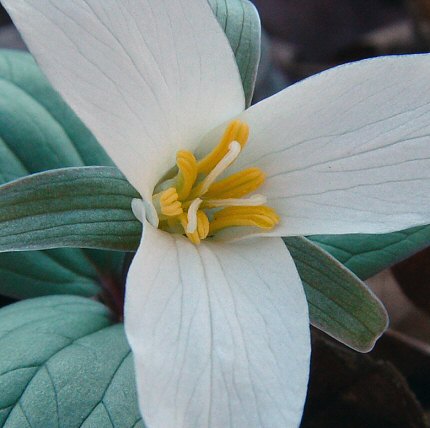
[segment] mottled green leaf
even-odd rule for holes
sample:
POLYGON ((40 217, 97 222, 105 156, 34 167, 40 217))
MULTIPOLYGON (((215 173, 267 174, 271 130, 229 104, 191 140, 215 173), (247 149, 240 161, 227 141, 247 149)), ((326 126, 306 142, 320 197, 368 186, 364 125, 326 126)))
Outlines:
MULTIPOLYGON (((23 52, 0 50, 0 184, 37 172, 57 168, 90 165, 112 165, 111 161, 92 135, 49 84, 30 55, 23 52)), ((0 294, 21 298, 49 294, 67 293, 88 296, 96 294, 99 290, 100 276, 119 275, 124 255, 117 252, 65 249, 40 252, 8 253, 0 253, 0 294)))
POLYGON ((97 302, 75 296, 50 296, 25 301, 10 305, 0 310, 0 417, 0 426, 11 428, 42 428, 115 427, 122 428, 143 427, 137 404, 132 356, 121 324, 114 325, 105 307, 97 302))
POLYGON ((123 250, 137 247, 141 236, 141 226, 131 211, 131 200, 140 196, 115 167, 82 167, 53 170, 28 176, 0 186, 0 251, 43 249, 58 247, 69 247, 115 249, 123 250))
POLYGON ((386 329, 388 322, 386 311, 380 302, 365 284, 322 249, 305 238, 297 237, 291 237, 284 240, 294 260, 303 283, 309 306, 311 324, 357 351, 366 352, 373 348, 376 340, 386 329))
POLYGON ((254 5, 248 0, 208 0, 221 26, 224 30, 226 34, 236 58, 244 89, 247 106, 251 104, 260 59, 261 43, 261 27, 258 13, 254 5))
POLYGON ((313 241, 317 243, 341 262, 362 279, 366 279, 383 270, 425 248, 430 245, 430 226, 421 226, 398 232, 387 234, 378 235, 358 234, 349 235, 313 236, 309 238, 313 241))

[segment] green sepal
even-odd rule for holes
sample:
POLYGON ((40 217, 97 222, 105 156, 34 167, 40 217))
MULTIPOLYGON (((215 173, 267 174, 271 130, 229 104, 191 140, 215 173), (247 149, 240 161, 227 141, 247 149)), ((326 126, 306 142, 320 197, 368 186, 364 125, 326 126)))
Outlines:
POLYGON ((144 427, 138 408, 132 356, 121 324, 114 324, 107 309, 99 303, 83 298, 72 296, 51 296, 43 298, 32 299, 10 305, 0 310, 0 412, 0 426, 17 427, 116 427, 120 428, 144 427))
POLYGON ((311 324, 348 346, 360 352, 367 352, 372 349, 376 341, 386 329, 388 324, 388 316, 383 306, 374 294, 363 282, 329 254, 307 239, 300 237, 291 237, 284 240, 293 258, 304 286, 305 291, 309 306, 311 324))
POLYGON ((48 249, 58 247, 96 248, 122 250, 135 249, 139 243, 142 227, 131 212, 131 200, 140 196, 115 167, 80 167, 53 170, 28 176, 14 181, 0 187, 0 251, 48 249))
POLYGON ((228 39, 236 59, 243 85, 247 107, 250 106, 254 90, 260 58, 261 50, 261 27, 259 15, 254 5, 248 0, 208 0, 220 25, 223 29, 228 39))

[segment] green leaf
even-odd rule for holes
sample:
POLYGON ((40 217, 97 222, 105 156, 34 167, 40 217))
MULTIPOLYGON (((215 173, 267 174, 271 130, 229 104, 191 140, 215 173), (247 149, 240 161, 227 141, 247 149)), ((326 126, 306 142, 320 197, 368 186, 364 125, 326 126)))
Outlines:
POLYGON ((22 52, 4 50, 0 50, 0 174, 4 182, 9 181, 21 176, 40 171, 62 167, 92 165, 112 165, 111 161, 92 135, 72 111, 62 100, 43 75, 30 55, 22 52))
POLYGON ((421 226, 393 233, 377 235, 363 234, 322 236, 322 235, 309 237, 311 240, 317 243, 341 262, 362 279, 366 279, 423 249, 430 245, 430 226, 421 226))
POLYGON ((75 296, 50 296, 25 301, 5 307, 0 310, 0 399, 0 425, 12 428, 38 427, 42 428, 79 427, 144 427, 138 409, 132 356, 121 324, 113 325, 106 308, 97 302, 75 296))
POLYGON ((0 251, 39 249, 47 249, 57 247, 79 247, 127 250, 138 246, 142 228, 131 211, 131 200, 140 196, 115 167, 79 167, 54 170, 33 175, 14 181, 0 187, 0 251))
MULTIPOLYGON (((65 167, 92 165, 112 165, 111 161, 92 135, 50 85, 28 53, 4 50, 0 50, 0 184, 40 171, 65 167)), ((0 255, 0 294, 21 298, 50 294, 66 293, 92 296, 100 291, 100 277, 119 276, 125 254, 117 253, 71 249, 63 249, 40 252, 12 253, 4 253, 0 255)))
POLYGON ((284 240, 294 260, 303 283, 309 306, 311 324, 359 352, 366 352, 372 349, 376 341, 386 329, 388 324, 388 318, 385 310, 381 303, 364 283, 326 252, 305 238, 297 237, 291 237, 284 240))
POLYGON ((226 34, 236 58, 244 89, 247 107, 251 104, 260 59, 261 47, 261 27, 259 15, 254 5, 249 0, 208 0, 216 16, 219 23, 224 30, 226 34))
POLYGON ((53 294, 73 294, 85 296, 93 296, 100 291, 97 281, 97 272, 88 262, 81 251, 60 250, 41 252, 5 253, 0 254, 0 290, 1 294, 19 299, 53 294))

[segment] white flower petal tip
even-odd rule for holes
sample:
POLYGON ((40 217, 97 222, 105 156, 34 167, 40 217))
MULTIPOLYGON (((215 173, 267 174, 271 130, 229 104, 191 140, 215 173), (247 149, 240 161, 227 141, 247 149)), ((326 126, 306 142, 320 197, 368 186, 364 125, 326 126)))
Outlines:
POLYGON ((292 428, 299 426, 307 388, 310 349, 309 326, 306 298, 294 264, 281 239, 260 239, 241 244, 211 243, 204 242, 196 247, 184 237, 166 234, 146 224, 145 236, 131 266, 127 282, 125 313, 125 330, 134 355, 140 404, 145 423, 154 428, 220 427, 239 428, 251 427, 292 428))
POLYGON ((150 200, 153 188, 169 166, 174 164, 176 150, 181 149, 194 150, 207 132, 244 110, 245 102, 241 80, 231 47, 206 1, 199 0, 137 1, 76 0, 70 1, 3 0, 2 3, 9 13, 39 64, 53 85, 89 128, 130 182, 146 200, 150 200))

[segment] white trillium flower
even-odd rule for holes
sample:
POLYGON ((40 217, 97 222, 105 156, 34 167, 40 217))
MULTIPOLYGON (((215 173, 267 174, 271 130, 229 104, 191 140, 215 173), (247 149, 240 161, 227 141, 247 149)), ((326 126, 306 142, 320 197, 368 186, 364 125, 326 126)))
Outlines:
POLYGON ((94 134, 143 199, 144 205, 134 202, 134 211, 144 224, 142 241, 128 274, 125 310, 125 330, 134 355, 140 408, 148 427, 298 427, 307 390, 310 348, 307 303, 298 273, 281 236, 352 233, 382 233, 430 223, 430 56, 422 55, 378 58, 336 68, 303 81, 244 111, 244 93, 231 47, 205 0, 2 0, 48 78, 94 134))

